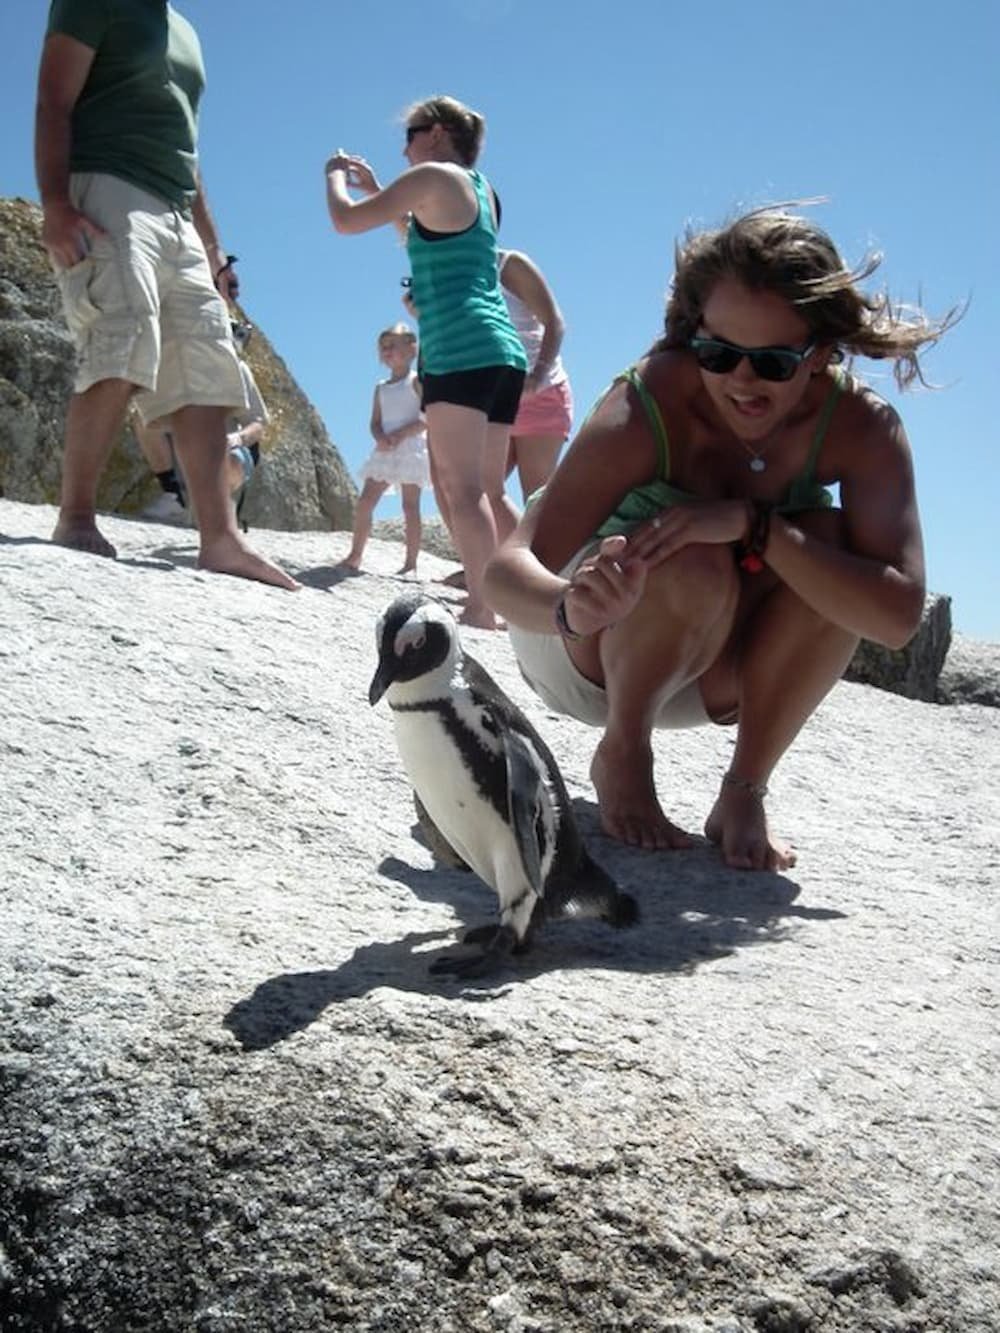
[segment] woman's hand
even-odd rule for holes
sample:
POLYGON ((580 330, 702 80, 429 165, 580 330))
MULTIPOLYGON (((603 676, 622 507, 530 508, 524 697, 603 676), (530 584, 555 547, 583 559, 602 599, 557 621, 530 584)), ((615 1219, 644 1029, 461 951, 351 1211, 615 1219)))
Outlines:
POLYGON ((365 159, 359 156, 347 153, 339 148, 327 161, 325 171, 327 175, 338 170, 345 172, 347 184, 356 188, 367 194, 377 193, 380 187, 372 169, 365 159))
POLYGON ((646 565, 639 559, 625 559, 626 540, 622 535, 605 538, 596 554, 582 562, 573 575, 563 600, 567 623, 575 635, 588 636, 617 623, 630 613, 641 597, 646 578, 646 565))
POLYGON ((629 533, 627 551, 629 560, 639 559, 648 567, 653 567, 668 559, 689 544, 731 544, 746 539, 749 521, 748 502, 743 499, 696 501, 671 506, 629 533))

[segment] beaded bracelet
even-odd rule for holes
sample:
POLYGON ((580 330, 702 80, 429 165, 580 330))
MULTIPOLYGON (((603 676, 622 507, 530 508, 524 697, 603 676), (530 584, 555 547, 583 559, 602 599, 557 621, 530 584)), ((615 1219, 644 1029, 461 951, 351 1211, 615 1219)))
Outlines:
POLYGON ((749 528, 746 541, 736 544, 736 557, 739 567, 746 572, 754 574, 761 572, 765 566, 763 556, 769 539, 771 518, 773 507, 770 503, 750 499, 747 503, 748 510, 749 528))
POLYGON ((554 614, 555 624, 559 635, 572 641, 580 641, 585 636, 572 629, 567 620, 565 602, 569 589, 567 589, 556 606, 554 614))

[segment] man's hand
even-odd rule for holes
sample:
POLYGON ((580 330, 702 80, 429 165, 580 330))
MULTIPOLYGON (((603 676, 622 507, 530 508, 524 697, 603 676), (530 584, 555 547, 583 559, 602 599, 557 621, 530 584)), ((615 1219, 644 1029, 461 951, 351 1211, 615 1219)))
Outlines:
POLYGON ((90 252, 93 241, 107 233, 67 201, 59 204, 49 204, 44 208, 42 238, 43 244, 48 252, 54 265, 63 269, 71 268, 84 259, 90 252))

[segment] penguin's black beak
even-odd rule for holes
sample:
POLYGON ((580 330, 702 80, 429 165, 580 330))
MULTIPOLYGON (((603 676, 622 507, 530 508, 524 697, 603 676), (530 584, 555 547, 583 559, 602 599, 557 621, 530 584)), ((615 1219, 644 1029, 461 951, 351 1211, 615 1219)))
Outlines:
POLYGON ((370 705, 376 705, 390 685, 393 683, 395 658, 386 656, 381 656, 370 684, 368 694, 370 705))

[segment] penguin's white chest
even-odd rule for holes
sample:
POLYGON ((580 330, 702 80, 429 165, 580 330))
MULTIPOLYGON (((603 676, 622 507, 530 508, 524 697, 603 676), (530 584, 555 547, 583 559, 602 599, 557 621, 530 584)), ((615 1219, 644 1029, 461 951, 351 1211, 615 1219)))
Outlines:
POLYGON ((471 705, 459 715, 465 732, 465 749, 460 749, 437 711, 398 711, 393 715, 399 753, 411 783, 431 819, 450 844, 475 871, 503 897, 512 889, 511 878, 523 879, 520 855, 508 820, 487 795, 488 780, 475 770, 498 767, 504 765, 497 736, 481 727, 481 711, 471 705))

